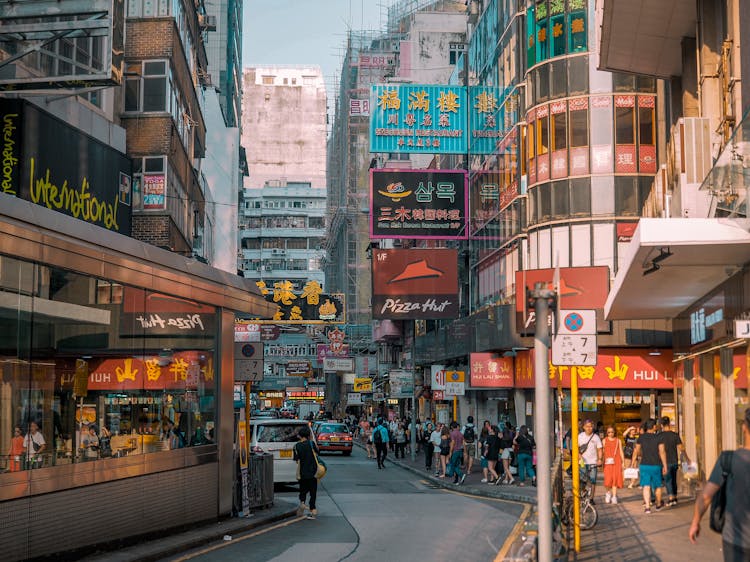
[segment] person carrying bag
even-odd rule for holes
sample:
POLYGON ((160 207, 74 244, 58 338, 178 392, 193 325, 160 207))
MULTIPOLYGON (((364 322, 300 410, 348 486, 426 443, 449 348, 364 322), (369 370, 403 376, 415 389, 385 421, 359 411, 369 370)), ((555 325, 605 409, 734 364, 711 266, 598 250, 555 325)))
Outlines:
POLYGON ((316 503, 318 479, 324 477, 326 470, 325 465, 319 460, 317 447, 311 439, 311 432, 309 426, 304 426, 298 431, 299 442, 295 444, 293 451, 294 459, 297 463, 297 477, 299 484, 299 497, 300 503, 297 510, 297 516, 305 516, 309 519, 315 519, 317 515, 316 503), (305 513, 308 507, 305 503, 308 493, 310 497, 309 503, 309 511, 305 513))

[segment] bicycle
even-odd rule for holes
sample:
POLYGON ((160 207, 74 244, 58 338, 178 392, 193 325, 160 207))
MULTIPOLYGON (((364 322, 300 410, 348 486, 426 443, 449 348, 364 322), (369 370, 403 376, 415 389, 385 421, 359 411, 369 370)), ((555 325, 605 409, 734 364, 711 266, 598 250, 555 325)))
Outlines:
MULTIPOLYGON (((580 503, 580 530, 587 530, 592 529, 598 521, 598 512, 593 502, 592 491, 588 477, 581 470, 580 489, 579 493, 580 503)), ((574 520, 574 500, 572 492, 565 495, 561 512, 561 520, 566 525, 572 524, 574 520)))

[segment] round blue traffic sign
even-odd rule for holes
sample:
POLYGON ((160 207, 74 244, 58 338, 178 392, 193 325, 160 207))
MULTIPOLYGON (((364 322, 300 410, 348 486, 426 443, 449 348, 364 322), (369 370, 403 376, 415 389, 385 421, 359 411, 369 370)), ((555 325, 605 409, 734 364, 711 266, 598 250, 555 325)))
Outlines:
POLYGON ((579 313, 575 312, 571 312, 565 316, 564 320, 564 324, 567 329, 572 332, 577 332, 583 328, 583 317, 579 313))

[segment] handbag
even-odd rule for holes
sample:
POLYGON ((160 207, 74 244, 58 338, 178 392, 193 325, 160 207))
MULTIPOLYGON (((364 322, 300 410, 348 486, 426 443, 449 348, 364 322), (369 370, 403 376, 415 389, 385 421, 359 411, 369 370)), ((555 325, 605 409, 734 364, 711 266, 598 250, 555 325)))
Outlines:
POLYGON ((589 439, 585 445, 579 445, 578 449, 579 455, 583 455, 587 450, 590 443, 593 438, 594 435, 593 432, 589 439))
POLYGON ((624 471, 624 479, 630 479, 634 480, 639 478, 639 470, 638 468, 630 467, 631 468, 626 468, 624 471))
POLYGON ((326 475, 327 469, 326 465, 319 457, 315 450, 311 444, 311 448, 317 465, 317 468, 315 474, 315 479, 322 479, 326 475))
MULTIPOLYGON (((615 463, 615 457, 613 456, 614 457, 609 457, 605 458, 605 465, 614 465, 615 463)), ((619 438, 616 443, 616 447, 614 453, 616 456, 620 446, 620 443, 619 438)))
POLYGON ((713 496, 711 501, 709 523, 712 530, 718 533, 722 533, 725 520, 725 515, 727 499, 727 487, 728 475, 731 474, 731 468, 733 456, 733 451, 725 451, 721 453, 719 461, 722 472, 722 483, 719 489, 713 496))

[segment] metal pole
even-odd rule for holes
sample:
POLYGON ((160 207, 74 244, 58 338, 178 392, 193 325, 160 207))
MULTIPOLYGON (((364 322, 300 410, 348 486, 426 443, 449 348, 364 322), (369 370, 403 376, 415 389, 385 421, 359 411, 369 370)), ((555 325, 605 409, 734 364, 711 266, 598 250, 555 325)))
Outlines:
POLYGON ((578 399, 578 375, 571 373, 571 452, 572 474, 572 491, 574 506, 574 548, 576 552, 580 552, 580 478, 579 463, 578 440, 578 424, 579 420, 578 399))
POLYGON ((534 290, 530 292, 530 296, 535 299, 535 416, 534 432, 537 454, 537 494, 538 516, 538 562, 552 562, 552 505, 551 472, 552 422, 550 403, 550 386, 548 374, 548 361, 550 341, 548 321, 549 315, 549 307, 548 300, 554 296, 554 291, 549 290, 545 283, 536 283, 534 290))
POLYGON ((416 362, 415 358, 416 342, 416 320, 413 320, 412 325, 412 366, 412 390, 411 405, 412 405, 410 429, 410 449, 412 462, 416 461, 416 399, 415 395, 416 385, 415 368, 416 362))

